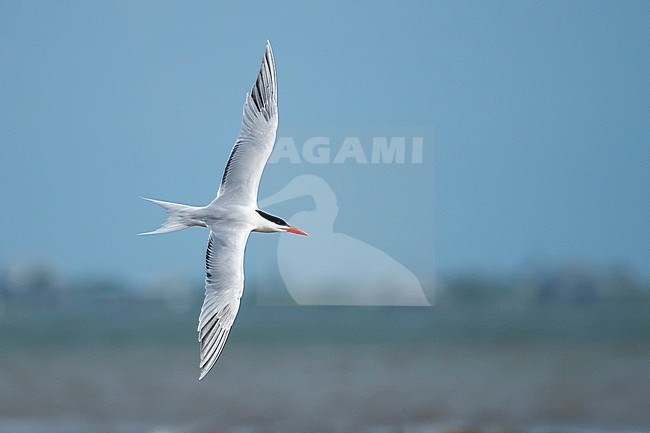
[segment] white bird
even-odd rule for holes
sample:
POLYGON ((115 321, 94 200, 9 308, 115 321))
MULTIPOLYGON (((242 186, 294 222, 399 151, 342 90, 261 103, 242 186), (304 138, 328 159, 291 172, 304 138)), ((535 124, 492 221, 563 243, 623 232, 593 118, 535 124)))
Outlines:
POLYGON ((244 285, 243 261, 245 248, 250 232, 286 232, 301 235, 308 235, 303 231, 290 225, 282 219, 259 210, 257 204, 258 187, 265 166, 274 146, 278 121, 276 69, 270 44, 267 40, 265 53, 258 76, 250 92, 246 94, 241 130, 228 159, 216 197, 209 205, 201 207, 191 206, 144 198, 163 207, 168 212, 168 219, 156 230, 142 235, 172 232, 193 226, 206 227, 210 229, 206 254, 206 282, 205 297, 199 318, 198 337, 200 344, 200 380, 209 372, 221 354, 239 307, 244 285))

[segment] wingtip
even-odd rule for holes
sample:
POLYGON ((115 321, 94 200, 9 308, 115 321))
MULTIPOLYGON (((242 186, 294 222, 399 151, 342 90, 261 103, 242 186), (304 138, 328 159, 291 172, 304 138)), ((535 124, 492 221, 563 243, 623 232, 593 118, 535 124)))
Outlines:
POLYGON ((156 200, 142 196, 141 195, 140 199, 154 203, 156 203, 156 200))
POLYGON ((205 377, 208 373, 210 371, 209 367, 208 369, 201 369, 200 375, 198 380, 200 381, 205 378, 205 377))
POLYGON ((267 39, 266 42, 266 46, 265 51, 271 55, 271 57, 273 57, 273 53, 271 45, 270 40, 267 39))

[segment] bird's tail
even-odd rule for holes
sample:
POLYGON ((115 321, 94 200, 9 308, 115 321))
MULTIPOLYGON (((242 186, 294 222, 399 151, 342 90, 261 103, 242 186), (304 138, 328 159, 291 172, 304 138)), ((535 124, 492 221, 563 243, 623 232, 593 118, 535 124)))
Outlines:
POLYGON ((181 230, 188 227, 200 225, 206 225, 192 218, 193 211, 197 208, 191 206, 141 197, 144 198, 143 199, 159 205, 165 209, 168 215, 167 219, 161 226, 161 227, 153 231, 142 233, 139 235, 145 235, 166 233, 181 230))

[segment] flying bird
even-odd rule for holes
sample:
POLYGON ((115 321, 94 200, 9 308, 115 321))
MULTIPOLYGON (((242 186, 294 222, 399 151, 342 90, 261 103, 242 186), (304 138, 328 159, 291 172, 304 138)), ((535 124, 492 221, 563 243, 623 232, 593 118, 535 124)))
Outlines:
POLYGON ((200 345, 200 380, 208 373, 220 356, 239 308, 244 286, 243 258, 248 237, 251 232, 284 232, 307 236, 306 232, 290 225, 284 220, 258 209, 257 201, 258 189, 263 170, 274 146, 278 121, 276 69, 270 44, 267 40, 266 48, 257 79, 245 99, 241 129, 225 167, 216 197, 208 206, 198 207, 144 198, 163 207, 169 216, 158 230, 141 234, 145 235, 171 232, 194 226, 207 227, 209 231, 205 262, 206 269, 205 296, 199 317, 198 338, 200 345))

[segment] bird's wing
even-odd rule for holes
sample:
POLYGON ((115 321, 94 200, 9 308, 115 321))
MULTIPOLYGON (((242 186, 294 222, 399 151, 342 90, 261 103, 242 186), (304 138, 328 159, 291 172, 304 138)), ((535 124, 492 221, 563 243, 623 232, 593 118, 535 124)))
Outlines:
POLYGON ((226 165, 218 192, 217 197, 230 202, 245 205, 256 205, 259 183, 265 166, 274 146, 278 122, 277 105, 277 89, 275 65, 270 43, 267 41, 266 49, 257 79, 251 90, 246 96, 243 112, 243 120, 240 134, 233 147, 226 165))
POLYGON ((239 307, 244 285, 244 277, 243 262, 244 252, 250 229, 243 226, 212 226, 210 232, 206 255, 206 289, 204 302, 200 313, 198 329, 198 337, 200 344, 200 380, 204 377, 216 362, 224 346, 239 307))

